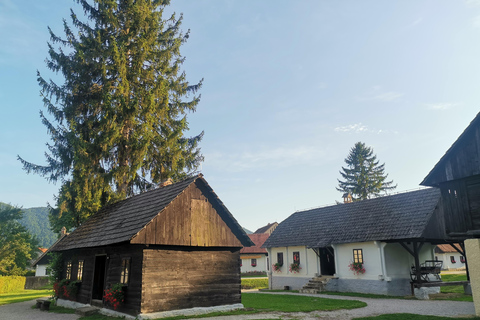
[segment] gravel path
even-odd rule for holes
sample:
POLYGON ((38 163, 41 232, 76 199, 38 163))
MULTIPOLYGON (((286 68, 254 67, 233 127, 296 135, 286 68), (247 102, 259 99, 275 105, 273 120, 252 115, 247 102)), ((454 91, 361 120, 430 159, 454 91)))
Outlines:
POLYGON ((78 319, 80 316, 73 314, 63 314, 53 313, 30 308, 36 303, 36 299, 34 300, 10 304, 0 306, 0 320, 71 320, 78 319))
MULTIPOLYGON (((359 317, 374 316, 382 314, 397 313, 410 313, 426 315, 448 316, 452 317, 457 316, 467 316, 475 314, 474 306, 472 302, 466 302, 448 301, 388 299, 376 299, 355 297, 314 294, 303 294, 301 295, 334 299, 357 300, 367 303, 367 307, 349 310, 327 311, 318 311, 307 313, 275 313, 261 314, 243 315, 203 318, 203 320, 237 320, 260 319, 292 319, 315 320, 321 319, 326 320, 348 320, 359 317)), ((30 308, 34 305, 35 300, 30 301, 0 306, 0 320, 63 320, 78 319, 80 316, 73 314, 59 314, 46 312, 30 308)), ((282 293, 262 293, 265 294, 289 294, 281 292, 282 293)))

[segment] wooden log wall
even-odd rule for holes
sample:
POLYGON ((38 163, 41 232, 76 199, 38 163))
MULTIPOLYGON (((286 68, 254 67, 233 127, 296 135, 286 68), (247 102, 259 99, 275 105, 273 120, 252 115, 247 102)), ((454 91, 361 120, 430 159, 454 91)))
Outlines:
POLYGON ((131 240, 131 243, 138 244, 162 245, 185 246, 224 247, 244 247, 215 209, 212 204, 202 191, 194 184, 192 184, 131 240))
POLYGON ((185 247, 185 251, 175 250, 145 249, 143 256, 143 273, 142 277, 143 285, 141 308, 141 313, 146 313, 189 308, 198 307, 203 307, 241 303, 240 262, 239 250, 233 251, 224 250, 212 251, 208 250, 188 251, 185 247))
MULTIPOLYGON (((100 255, 107 255, 106 267, 105 288, 112 284, 119 283, 122 269, 122 258, 131 258, 131 266, 129 283, 125 290, 125 305, 116 310, 123 312, 133 314, 139 314, 141 302, 142 281, 143 246, 135 246, 127 244, 94 248, 90 248, 74 250, 63 252, 64 261, 72 260, 72 280, 77 280, 78 260, 84 260, 84 266, 83 279, 77 295, 77 301, 86 304, 91 302, 94 278, 95 256, 100 255)), ((65 269, 63 276, 65 278, 65 269)))

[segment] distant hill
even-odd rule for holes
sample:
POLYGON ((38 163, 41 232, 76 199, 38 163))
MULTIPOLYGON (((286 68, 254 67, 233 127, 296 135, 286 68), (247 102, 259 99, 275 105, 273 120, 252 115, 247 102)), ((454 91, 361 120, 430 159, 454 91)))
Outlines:
POLYGON ((23 225, 29 230, 31 234, 36 236, 39 241, 39 246, 45 248, 49 248, 58 238, 57 234, 53 233, 50 228, 50 225, 48 217, 48 207, 37 207, 33 208, 23 209, 24 214, 20 222, 23 225))
MULTIPOLYGON (((38 207, 34 208, 22 209, 23 213, 23 218, 19 222, 29 230, 32 235, 35 235, 39 242, 39 246, 45 248, 49 248, 58 238, 56 234, 51 231, 48 216, 48 209, 45 207, 38 207)), ((0 207, 9 206, 8 204, 0 202, 0 207)))

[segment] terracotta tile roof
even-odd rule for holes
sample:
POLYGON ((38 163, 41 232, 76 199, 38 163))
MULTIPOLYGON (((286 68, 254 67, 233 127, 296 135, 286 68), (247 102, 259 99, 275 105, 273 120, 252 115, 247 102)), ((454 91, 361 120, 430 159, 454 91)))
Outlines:
MULTIPOLYGON (((437 245, 435 249, 435 253, 443 253, 458 252, 452 245, 448 244, 444 244, 440 245, 437 245)), ((460 248, 460 245, 458 244, 452 244, 454 245, 458 248, 460 248)))
POLYGON ((130 241, 138 232, 158 214, 164 209, 192 183, 200 183, 204 185, 212 195, 212 200, 216 202, 221 207, 224 220, 244 246, 253 245, 238 223, 221 201, 216 195, 201 174, 182 181, 133 196, 127 199, 113 204, 102 209, 91 217, 83 224, 74 231, 60 243, 55 246, 55 251, 67 250, 76 248, 93 247, 101 246, 130 241))
POLYGON ((281 223, 263 245, 265 247, 306 246, 312 248, 324 247, 334 244, 360 242, 426 238, 433 239, 445 239, 446 235, 438 220, 437 214, 432 220, 435 210, 440 199, 440 191, 434 187, 426 189, 349 203, 336 205, 297 212, 293 214, 281 223))
POLYGON ((265 226, 258 229, 253 233, 264 233, 268 230, 273 226, 276 224, 279 224, 276 222, 272 223, 270 223, 265 226))
POLYGON ((256 233, 254 234, 248 234, 248 236, 252 241, 255 245, 250 247, 245 247, 240 250, 241 255, 242 254, 251 253, 259 253, 266 254, 267 250, 263 248, 262 247, 262 246, 269 236, 269 234, 261 233, 256 233))

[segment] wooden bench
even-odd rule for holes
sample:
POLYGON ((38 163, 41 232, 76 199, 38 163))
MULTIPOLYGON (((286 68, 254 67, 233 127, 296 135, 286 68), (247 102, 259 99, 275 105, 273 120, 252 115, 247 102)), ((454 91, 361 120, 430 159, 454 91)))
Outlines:
POLYGON ((37 299, 36 302, 36 308, 37 308, 43 311, 49 311, 49 307, 51 303, 51 301, 46 299, 37 299))

